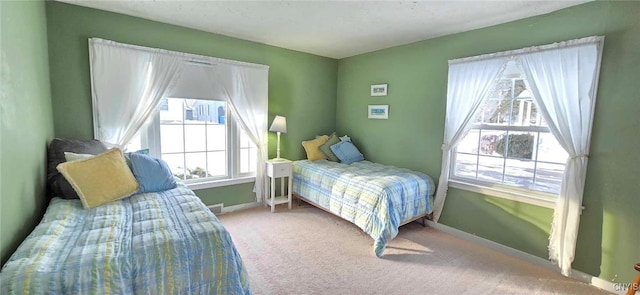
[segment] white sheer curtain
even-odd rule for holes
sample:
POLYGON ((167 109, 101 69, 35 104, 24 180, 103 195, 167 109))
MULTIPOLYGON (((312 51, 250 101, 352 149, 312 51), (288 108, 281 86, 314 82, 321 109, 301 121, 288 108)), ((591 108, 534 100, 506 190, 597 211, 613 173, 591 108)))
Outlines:
POLYGON ((442 165, 439 182, 434 200, 434 211, 433 220, 437 222, 442 212, 444 206, 448 185, 451 162, 451 152, 453 147, 455 147, 466 131, 466 128, 471 121, 475 112, 483 99, 503 70, 507 61, 507 57, 498 57, 498 58, 458 62, 449 64, 446 114, 445 125, 442 161, 442 165))
POLYGON ((586 175, 589 147, 601 53, 602 37, 591 37, 559 43, 557 49, 524 54, 520 57, 524 71, 537 104, 555 137, 570 156, 567 162, 560 193, 555 206, 549 246, 550 259, 557 263, 564 275, 569 275, 574 257, 582 204, 583 193, 586 175))
POLYGON ((267 153, 268 66, 184 53, 124 44, 92 37, 89 41, 94 119, 94 132, 97 139, 123 146, 129 142, 151 116, 155 113, 162 98, 171 96, 224 99, 239 124, 258 148, 258 155, 255 186, 256 199, 262 202, 265 164, 267 153))
POLYGON ((89 44, 90 65, 94 119, 94 135, 96 139, 122 146, 127 144, 155 111, 161 99, 171 90, 172 86, 181 74, 184 57, 177 55, 169 55, 160 50, 156 50, 149 48, 142 50, 138 47, 101 39, 91 38, 89 44))
POLYGON ((267 112, 268 108, 268 67, 264 66, 248 66, 240 67, 232 65, 220 64, 216 64, 212 71, 208 71, 209 75, 209 81, 215 84, 216 95, 220 97, 224 97, 228 103, 229 110, 235 115, 236 121, 245 132, 258 149, 256 175, 254 190, 256 194, 256 200, 261 203, 264 199, 264 175, 265 163, 268 157, 267 152, 268 116, 267 112))

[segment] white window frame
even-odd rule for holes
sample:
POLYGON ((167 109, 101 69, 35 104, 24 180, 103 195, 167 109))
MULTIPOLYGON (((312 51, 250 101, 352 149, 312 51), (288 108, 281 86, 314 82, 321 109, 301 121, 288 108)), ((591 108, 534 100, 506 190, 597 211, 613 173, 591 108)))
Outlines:
MULTIPOLYGON (((481 194, 530 204, 553 209, 555 205, 558 194, 523 188, 501 183, 468 178, 455 175, 457 162, 457 146, 451 151, 451 168, 449 172, 449 180, 448 185, 451 187, 481 194)), ((500 125, 482 124, 478 124, 469 126, 469 130, 499 130, 507 132, 521 132, 538 133, 536 145, 536 149, 539 144, 539 136, 542 132, 552 134, 548 127, 541 126, 500 125)), ((538 163, 546 163, 560 165, 560 163, 541 161, 537 160, 538 152, 534 161, 534 182, 538 163)), ((516 80, 523 80, 529 90, 528 80, 521 78, 508 78, 512 80, 512 86, 516 80)), ((504 163, 503 171, 502 175, 505 176, 506 163, 504 163)), ((477 174, 478 165, 476 165, 476 176, 477 174)), ((511 96, 510 100, 515 99, 511 96)), ((513 88, 511 93, 513 94, 513 88)))
POLYGON ((456 177, 449 180, 449 187, 450 187, 473 192, 489 196, 501 198, 535 205, 547 208, 554 208, 557 196, 553 194, 538 191, 522 189, 501 184, 485 182, 481 182, 469 179, 456 177))
MULTIPOLYGON (((225 108, 226 144, 226 151, 227 171, 226 175, 196 179, 182 180, 186 186, 193 190, 212 188, 246 183, 255 182, 256 172, 240 173, 240 152, 241 154, 240 139, 241 127, 237 124, 235 119, 227 108, 225 108)), ((141 146, 149 148, 149 154, 160 159, 162 154, 160 127, 160 110, 158 109, 150 121, 146 128, 143 127, 140 134, 141 146)), ((176 99, 214 100, 214 99, 191 98, 177 97, 169 97, 176 99)), ((184 111, 182 111, 184 126, 184 111)), ((215 100, 219 101, 225 100, 215 100)))

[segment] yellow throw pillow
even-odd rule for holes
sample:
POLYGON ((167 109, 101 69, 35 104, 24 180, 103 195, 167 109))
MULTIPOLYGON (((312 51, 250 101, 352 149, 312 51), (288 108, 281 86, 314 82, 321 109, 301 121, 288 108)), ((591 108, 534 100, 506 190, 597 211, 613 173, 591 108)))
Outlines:
POLYGON ((306 152, 307 156, 308 159, 312 161, 323 159, 326 159, 326 155, 321 151, 319 147, 323 144, 326 143, 329 138, 327 135, 323 135, 313 140, 303 141, 302 144, 306 152))
POLYGON ((121 150, 114 148, 94 157, 62 163, 57 166, 57 170, 61 173, 72 186, 79 196, 85 208, 90 209, 109 202, 125 198, 135 193, 139 190, 139 186, 133 174, 127 165, 121 150))

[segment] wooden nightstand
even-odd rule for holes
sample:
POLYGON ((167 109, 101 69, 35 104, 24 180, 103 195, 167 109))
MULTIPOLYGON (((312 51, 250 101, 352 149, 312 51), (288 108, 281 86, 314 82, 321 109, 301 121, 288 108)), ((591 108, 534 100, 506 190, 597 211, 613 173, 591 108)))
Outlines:
POLYGON ((275 205, 288 203, 288 208, 291 209, 292 194, 292 161, 281 158, 279 159, 273 159, 266 161, 265 192, 270 192, 268 200, 265 200, 265 207, 270 204, 271 208, 271 212, 273 213, 275 209, 275 205), (285 191, 284 184, 284 178, 288 177, 288 184, 287 195, 275 196, 275 178, 280 178, 281 192, 283 195, 285 191))

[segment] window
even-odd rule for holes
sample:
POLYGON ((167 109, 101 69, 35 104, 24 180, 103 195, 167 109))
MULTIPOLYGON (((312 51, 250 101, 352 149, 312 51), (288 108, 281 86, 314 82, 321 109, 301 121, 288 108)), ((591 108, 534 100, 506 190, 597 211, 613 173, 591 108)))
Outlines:
POLYGON ((254 173, 257 165, 257 150, 256 145, 252 142, 247 134, 243 130, 240 134, 240 152, 241 156, 240 157, 240 173, 243 174, 250 173, 254 173))
POLYGON ((158 112, 148 127, 143 129, 126 148, 130 150, 135 150, 141 147, 148 147, 152 155, 158 156, 167 162, 174 176, 182 179, 188 184, 217 182, 222 184, 226 180, 240 179, 244 178, 251 179, 255 174, 257 155, 257 147, 228 114, 225 101, 191 99, 185 98, 168 98, 159 105, 158 112))
POLYGON ((459 143, 452 154, 453 169, 450 176, 452 180, 491 186, 503 189, 529 192, 534 191, 538 194, 559 194, 568 155, 551 133, 535 102, 527 82, 515 61, 510 61, 503 75, 483 101, 475 115, 475 119, 468 132, 459 143))

